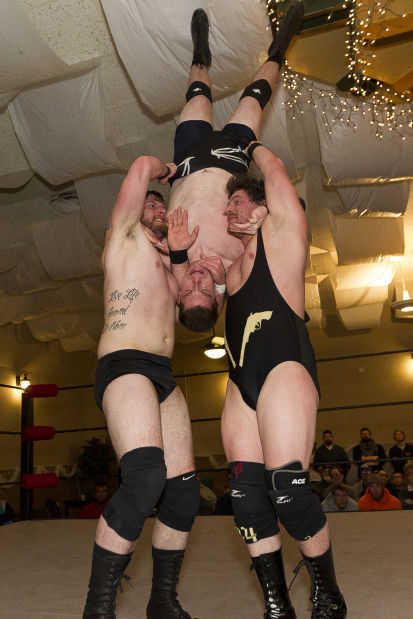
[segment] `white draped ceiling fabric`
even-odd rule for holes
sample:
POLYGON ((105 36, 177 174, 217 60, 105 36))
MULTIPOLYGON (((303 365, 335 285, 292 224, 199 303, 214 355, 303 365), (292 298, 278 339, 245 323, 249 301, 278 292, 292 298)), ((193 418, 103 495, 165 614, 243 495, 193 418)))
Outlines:
POLYGON ((174 113, 182 107, 188 84, 188 76, 192 59, 192 43, 190 37, 182 35, 188 34, 192 12, 199 7, 205 8, 210 22, 210 45, 214 61, 210 71, 214 98, 221 97, 245 86, 251 79, 260 63, 265 60, 265 50, 269 44, 268 21, 260 0, 214 0, 210 1, 188 0, 153 0, 149 2, 138 0, 102 0, 102 5, 120 56, 132 81, 144 104, 158 116, 174 113))
MULTIPOLYGON (((22 189, 0 195, 0 325, 27 323, 33 336, 43 343, 58 339, 65 351, 95 350, 102 324, 101 305, 102 277, 100 259, 105 227, 128 164, 141 154, 151 154, 170 161, 174 129, 184 100, 192 54, 190 23, 193 10, 200 6, 206 9, 211 23, 210 40, 213 58, 211 70, 215 127, 220 128, 228 121, 242 92, 265 57, 270 38, 264 0, 127 0, 53 0, 49 3, 26 0, 0 0, 0 189, 22 189)), ((284 86, 281 81, 264 115, 261 139, 281 158, 298 191, 307 202, 313 244, 306 273, 306 306, 312 328, 324 328, 327 314, 337 312, 347 330, 377 326, 392 274, 383 272, 383 256, 404 252, 403 221, 412 175, 413 141, 383 130, 383 139, 376 139, 374 130, 362 114, 355 118, 357 132, 340 122, 333 122, 335 111, 324 105, 330 129, 326 128, 320 106, 294 121, 286 117, 284 86)))

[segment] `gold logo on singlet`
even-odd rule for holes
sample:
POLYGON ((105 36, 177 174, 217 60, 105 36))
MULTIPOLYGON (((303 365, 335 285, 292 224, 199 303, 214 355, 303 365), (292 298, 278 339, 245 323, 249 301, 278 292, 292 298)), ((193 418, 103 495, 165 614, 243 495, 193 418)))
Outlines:
MULTIPOLYGON (((250 338, 251 334, 255 332, 260 330, 262 326, 262 322, 271 318, 273 311, 267 311, 252 313, 247 318, 243 334, 242 344, 241 349, 239 361, 239 367, 243 367, 246 346, 250 338)), ((226 338, 225 341, 225 346, 229 357, 234 368, 236 367, 236 362, 235 362, 230 350, 226 338)))

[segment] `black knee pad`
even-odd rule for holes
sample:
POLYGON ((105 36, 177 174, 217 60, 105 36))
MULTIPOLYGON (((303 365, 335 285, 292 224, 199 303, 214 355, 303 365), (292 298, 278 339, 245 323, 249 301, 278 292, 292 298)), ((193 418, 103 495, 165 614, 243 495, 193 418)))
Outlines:
POLYGON ((272 89, 268 81, 264 79, 260 79, 255 81, 246 87, 240 98, 240 100, 246 96, 250 96, 256 99, 259 103, 262 110, 268 102, 272 94, 272 89))
POLYGON ((205 83, 201 81, 193 81, 190 85, 186 93, 186 100, 187 102, 194 97, 199 95, 203 95, 207 97, 211 103, 212 101, 212 96, 210 87, 205 83))
POLYGON ((302 463, 298 461, 293 461, 280 468, 266 470, 266 477, 269 490, 268 494, 281 522, 289 534, 294 538, 300 541, 304 541, 309 539, 322 529, 326 522, 326 518, 317 495, 310 490, 309 471, 302 468, 302 463))
POLYGON ((200 484, 195 471, 192 471, 167 480, 165 487, 158 506, 157 518, 161 522, 169 527, 180 531, 187 532, 191 530, 194 519, 199 510, 200 492, 200 484))
POLYGON ((135 541, 139 536, 145 520, 152 512, 165 486, 166 480, 166 468, 164 460, 163 450, 157 447, 143 447, 129 451, 121 458, 120 463, 122 482, 117 491, 112 497, 102 513, 108 525, 123 538, 129 541, 135 541))
POLYGON ((276 535, 279 531, 277 516, 268 497, 268 493, 265 476, 265 468, 263 463, 236 461, 229 464, 232 476, 230 483, 232 504, 235 522, 237 529, 247 544, 253 543, 265 538, 276 535))

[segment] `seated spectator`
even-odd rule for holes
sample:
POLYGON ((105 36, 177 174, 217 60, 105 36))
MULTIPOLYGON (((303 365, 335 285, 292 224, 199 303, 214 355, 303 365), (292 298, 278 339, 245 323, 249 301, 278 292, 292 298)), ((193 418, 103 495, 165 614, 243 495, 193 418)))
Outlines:
POLYGON ((385 487, 389 490, 390 490, 390 485, 389 478, 387 473, 384 469, 379 469, 381 470, 377 471, 377 474, 381 476, 385 483, 385 487))
POLYGON ((324 478, 324 470, 322 466, 315 466, 313 465, 316 449, 317 449, 315 441, 312 452, 310 460, 309 474, 311 490, 317 495, 321 502, 323 499, 323 491, 329 484, 330 478, 328 482, 324 478))
POLYGON ((409 443, 406 443, 404 431, 399 429, 394 431, 393 437, 396 442, 389 450, 389 458, 393 458, 397 460, 392 462, 391 463, 395 472, 403 474, 404 467, 407 462, 405 460, 401 460, 397 461, 398 458, 413 458, 413 445, 409 443))
POLYGON ((357 501, 358 497, 355 492, 352 486, 344 484, 344 475, 342 471, 339 467, 332 467, 330 470, 330 475, 331 481, 330 485, 326 487, 323 493, 324 498, 326 498, 332 493, 333 489, 339 485, 346 489, 350 498, 357 501))
POLYGON ((341 463, 339 465, 343 472, 345 478, 351 466, 348 456, 344 448, 338 445, 333 442, 333 433, 327 429, 323 431, 322 440, 323 438, 323 444, 315 451, 313 464, 315 469, 322 473, 320 469, 324 469, 324 471, 328 472, 331 464, 341 463))
POLYGON ((367 478, 373 471, 372 467, 367 463, 361 465, 360 471, 361 479, 357 482, 352 487, 357 499, 359 499, 365 492, 367 488, 367 478))
MULTIPOLYGON (((368 462, 374 471, 382 469, 386 456, 385 450, 382 445, 376 443, 372 438, 372 434, 370 429, 366 427, 363 427, 360 432, 360 443, 353 448, 353 460, 358 461, 364 461, 368 462)), ((360 471, 361 467, 361 462, 358 465, 358 474, 360 479, 361 473, 360 471)))
POLYGON ((397 472, 393 472, 391 476, 391 480, 389 486, 389 490, 392 495, 395 496, 400 499, 399 495, 401 490, 406 487, 405 486, 404 481, 402 473, 397 472))
POLYGON ((358 506, 357 502, 349 497, 348 486, 341 483, 333 487, 331 492, 325 500, 321 503, 324 512, 349 512, 358 511, 358 506))
POLYGON ((82 508, 79 514, 79 518, 92 519, 99 518, 108 502, 108 492, 106 483, 102 481, 95 483, 94 494, 94 500, 86 505, 82 508))
POLYGON ((402 509, 413 509, 413 463, 407 463, 404 468, 404 475, 405 483, 406 487, 401 489, 399 494, 399 498, 402 504, 402 509))
POLYGON ((400 500, 393 496, 385 487, 385 483, 382 477, 377 474, 373 473, 367 477, 367 489, 364 495, 360 498, 358 503, 360 511, 397 510, 402 508, 400 500))
POLYGON ((0 526, 11 524, 13 523, 14 513, 12 508, 6 499, 0 498, 0 526))

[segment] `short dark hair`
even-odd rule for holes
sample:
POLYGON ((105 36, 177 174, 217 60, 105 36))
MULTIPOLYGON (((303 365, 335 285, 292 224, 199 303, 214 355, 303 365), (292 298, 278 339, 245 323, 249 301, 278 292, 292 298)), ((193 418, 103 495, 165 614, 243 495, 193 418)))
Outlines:
POLYGON ((103 486, 107 487, 107 482, 103 479, 99 479, 95 480, 94 484, 95 490, 98 487, 103 487, 103 486))
POLYGON ((218 305, 216 300, 214 300, 209 308, 201 306, 196 306, 185 311, 181 302, 179 305, 179 320, 184 326, 191 330, 201 332, 210 330, 216 323, 218 316, 218 305))
POLYGON ((340 490, 344 492, 348 495, 348 488, 346 488, 341 482, 331 489, 331 493, 334 495, 337 490, 340 490))
POLYGON ((333 434, 333 432, 331 430, 327 429, 325 429, 322 434, 323 438, 325 434, 330 433, 328 434, 333 434))
POLYGON ((366 427, 362 427, 360 431, 360 433, 361 435, 361 432, 366 431, 368 431, 371 435, 372 433, 370 429, 371 428, 366 427))
POLYGON ((230 177, 226 185, 226 189, 228 197, 231 197, 236 191, 243 190, 247 193, 249 199, 253 202, 259 204, 265 200, 264 180, 254 178, 246 174, 237 174, 230 177))
POLYGON ((150 196, 148 195, 152 195, 160 201, 161 201, 164 206, 164 200, 163 195, 159 192, 155 190, 149 190, 146 192, 145 199, 146 199, 150 196))
POLYGON ((395 434, 399 432, 403 434, 403 439, 404 441, 406 436, 404 431, 400 429, 395 429, 393 433, 393 439, 396 440, 395 438, 395 434))

